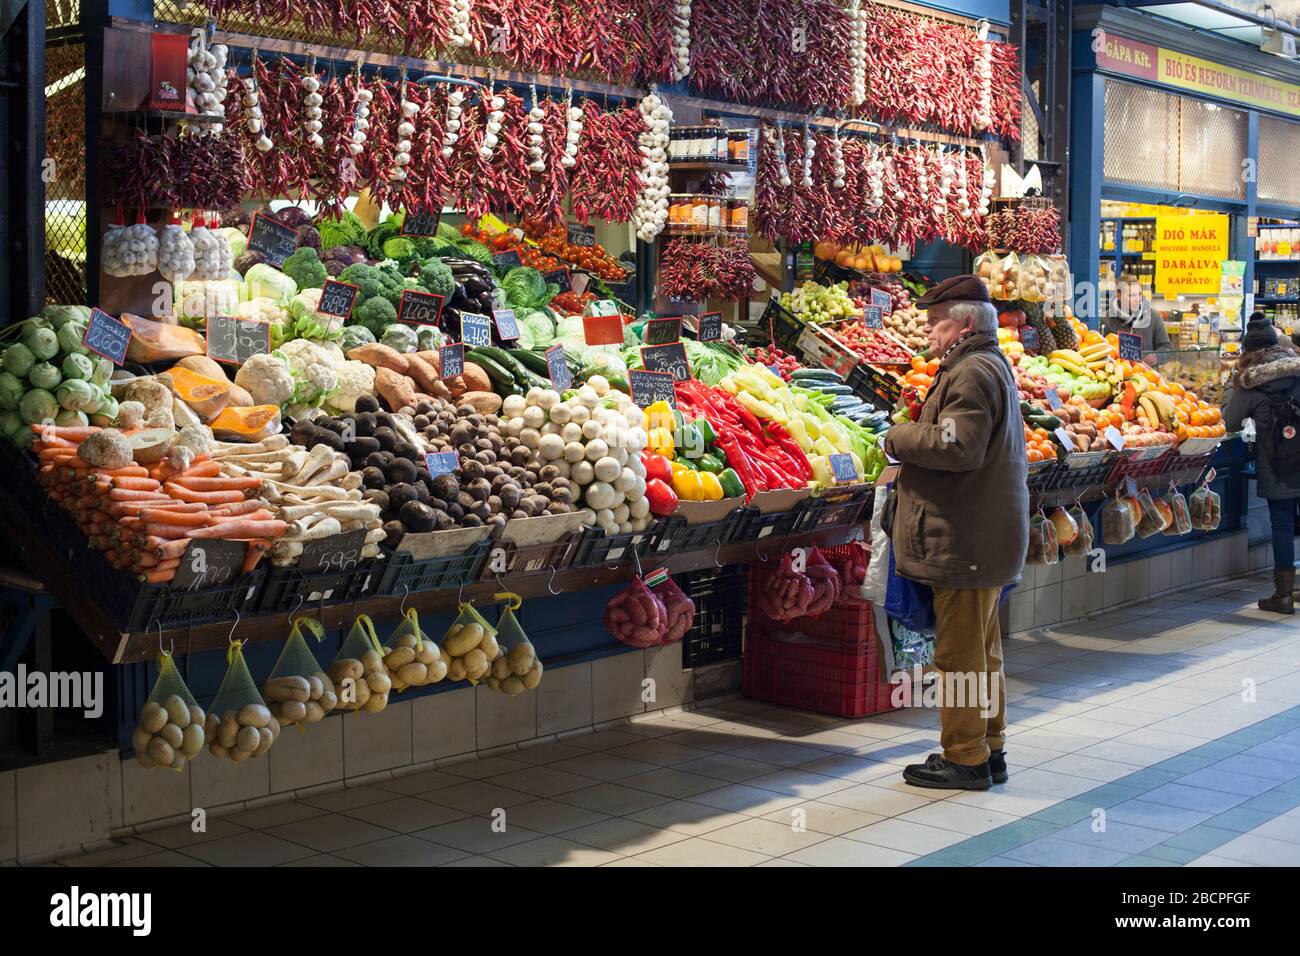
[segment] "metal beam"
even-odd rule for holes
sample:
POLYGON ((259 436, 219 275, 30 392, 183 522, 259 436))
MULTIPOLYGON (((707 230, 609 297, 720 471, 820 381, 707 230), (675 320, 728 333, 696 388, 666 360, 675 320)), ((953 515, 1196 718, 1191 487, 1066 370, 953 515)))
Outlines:
POLYGON ((24 3, 0 41, 0 76, 5 81, 0 92, 0 142, 5 143, 0 158, 0 254, 6 265, 0 272, 0 325, 39 313, 44 303, 44 185, 41 174, 45 150, 45 4, 24 3))

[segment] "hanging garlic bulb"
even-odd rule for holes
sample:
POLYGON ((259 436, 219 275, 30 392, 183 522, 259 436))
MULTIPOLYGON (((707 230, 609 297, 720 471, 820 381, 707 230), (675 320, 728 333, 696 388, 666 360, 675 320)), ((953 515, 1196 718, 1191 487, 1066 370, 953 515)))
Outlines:
POLYGON ((158 270, 164 279, 171 283, 189 278, 195 268, 195 252, 193 244, 182 228, 178 216, 173 212, 172 220, 160 231, 158 254, 158 270))
POLYGON ((988 161, 984 146, 980 146, 980 157, 983 170, 982 185, 978 207, 979 216, 987 215, 994 187, 995 177, 995 172, 992 166, 988 161))
POLYGON ((961 217, 968 219, 972 217, 972 211, 969 198, 969 181, 968 158, 964 151, 959 157, 956 172, 957 199, 961 217))
POLYGON ((481 160, 486 164, 491 161, 500 142, 500 133, 503 126, 505 99, 496 93, 490 83, 485 103, 488 109, 483 138, 478 152, 481 160))
POLYGON ((663 228, 668 219, 669 171, 667 160, 667 146, 672 117, 671 111, 652 86, 652 91, 637 104, 647 130, 638 136, 638 148, 641 154, 641 167, 638 174, 642 187, 632 219, 638 238, 651 243, 663 228))
POLYGON ((869 205, 874 211, 883 208, 884 202, 884 173, 885 167, 880 158, 881 148, 873 143, 869 155, 869 159, 865 166, 867 174, 869 189, 869 205))
POLYGON ((950 164, 942 146, 938 146, 933 152, 933 160, 938 168, 938 188, 934 195, 932 208, 935 219, 942 219, 947 215, 948 198, 952 185, 952 173, 950 164))
POLYGON ((849 15, 851 22, 850 60, 851 80, 851 105, 860 106, 866 102, 867 95, 868 14, 865 6, 858 0, 850 0, 849 15))
POLYGON ((243 80, 244 91, 242 101, 246 129, 253 139, 255 148, 261 152, 266 152, 273 148, 273 142, 266 133, 263 111, 260 104, 260 92, 256 77, 256 62, 252 74, 243 80))
POLYGON ((583 111, 580 107, 572 106, 572 90, 569 89, 566 99, 566 142, 564 155, 560 159, 561 167, 570 168, 575 165, 583 126, 582 121, 583 111))
POLYGON ((805 124, 804 133, 804 144, 803 165, 801 185, 805 188, 813 187, 812 167, 816 146, 810 127, 805 124))
POLYGON ((314 75, 314 65, 309 65, 309 72, 300 79, 300 86, 306 91, 303 100, 303 119, 304 140, 310 146, 317 149, 324 147, 323 139, 319 134, 322 127, 322 109, 323 98, 319 92, 321 81, 314 75))
POLYGON ((976 71, 979 82, 979 97, 977 115, 977 130, 987 130, 992 124, 992 44, 986 40, 980 44, 980 49, 976 63, 976 71))
POLYGON ((195 261, 195 267, 191 277, 196 280, 222 279, 221 268, 221 257, 216 236, 207 226, 206 220, 200 215, 193 220, 189 234, 189 238, 193 246, 195 261))
POLYGON ((670 13, 671 47, 673 62, 673 81, 677 82, 685 78, 689 72, 691 36, 690 32, 692 0, 672 0, 672 8, 670 13))
POLYGON ((834 178, 832 185, 836 188, 844 188, 846 184, 845 175, 847 171, 843 156, 843 148, 837 127, 832 136, 832 157, 834 178))
POLYGON ((455 145, 459 139, 459 132, 461 124, 462 104, 466 95, 463 90, 453 88, 448 94, 448 102, 441 151, 441 156, 446 160, 453 155, 455 145))
POLYGON ((448 45, 456 47, 467 47, 473 45, 473 39, 470 31, 471 25, 470 0, 448 0, 449 15, 448 22, 449 26, 448 45))
POLYGON ((918 196, 921 203, 927 202, 930 196, 927 163, 928 151, 919 146, 914 146, 913 153, 915 160, 916 171, 915 176, 918 196))
POLYGON ((123 230, 119 239, 122 262, 127 270, 122 274, 127 276, 148 275, 157 269, 158 263, 159 237, 146 222, 144 210, 140 209, 136 222, 123 230))
MULTIPOLYGON (((194 104, 199 114, 209 116, 225 116, 224 102, 228 94, 226 66, 229 48, 219 43, 208 48, 205 31, 196 29, 189 48, 187 76, 194 104)), ((192 124, 190 136, 218 135, 224 127, 218 123, 192 124)))
POLYGON ((527 137, 529 162, 527 168, 534 172, 545 172, 544 151, 543 145, 544 139, 544 122, 545 114, 537 99, 536 89, 533 85, 530 89, 533 105, 528 114, 527 137))
POLYGON ((389 182, 404 183, 408 176, 407 167, 411 161, 412 137, 415 132, 415 126, 412 121, 419 112, 419 104, 406 98, 406 89, 405 74, 402 75, 399 112, 401 118, 396 129, 397 139, 394 145, 393 166, 388 175, 389 182))
POLYGON ((788 188, 793 184, 789 172, 785 144, 784 129, 779 129, 774 132, 768 131, 776 143, 777 151, 778 179, 779 185, 783 188, 788 188))
POLYGON ((370 110, 369 105, 373 99, 373 93, 361 85, 362 81, 359 72, 356 77, 357 88, 354 99, 353 124, 348 149, 352 156, 358 156, 364 151, 364 147, 367 140, 367 132, 370 126, 370 110))

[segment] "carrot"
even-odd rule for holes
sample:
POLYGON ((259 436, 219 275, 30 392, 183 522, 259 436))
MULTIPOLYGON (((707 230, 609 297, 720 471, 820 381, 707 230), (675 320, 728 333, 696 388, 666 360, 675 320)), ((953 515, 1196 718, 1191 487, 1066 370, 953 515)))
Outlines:
POLYGON ((261 510, 263 504, 261 500, 255 498, 217 506, 210 509, 210 514, 219 517, 225 517, 245 515, 261 510))
POLYGON ((272 543, 269 539, 252 539, 248 541, 248 546, 241 572, 246 574, 254 570, 263 556, 269 549, 272 543))
POLYGON ((152 522, 144 524, 143 529, 146 534, 151 536, 168 539, 186 538, 193 532, 199 530, 188 526, 165 524, 152 522))
POLYGON ((163 493, 151 491, 142 491, 113 488, 109 493, 109 497, 115 501, 169 501, 169 496, 163 493))
POLYGON ((111 479, 113 487, 117 488, 144 491, 157 491, 160 487, 160 483, 152 478, 133 476, 115 476, 111 479))
POLYGON ((275 518, 274 513, 267 509, 260 509, 238 516, 212 515, 212 524, 227 524, 232 521, 237 521, 241 520, 250 521, 263 521, 275 518))
POLYGON ((118 469, 111 469, 95 468, 92 474, 113 478, 148 478, 148 473, 146 469, 141 466, 135 465, 131 465, 118 469))
POLYGON ((241 519, 224 522, 205 528, 192 530, 189 537, 202 539, 215 538, 220 539, 275 538, 282 536, 287 528, 287 523, 279 520, 256 520, 241 519))
POLYGON ((207 506, 201 503, 176 502, 170 499, 166 501, 150 502, 111 502, 106 509, 107 513, 111 515, 139 515, 142 510, 147 509, 154 511, 164 511, 183 514, 188 513, 203 513, 207 512, 207 506))
POLYGON ((190 540, 188 536, 178 539, 166 540, 155 537, 150 540, 151 554, 160 559, 173 557, 178 558, 188 546, 190 540))
POLYGON ((155 568, 139 575, 139 579, 143 582, 153 584, 166 583, 174 578, 176 571, 176 566, 164 569, 160 568, 155 568))
POLYGON ((244 500, 246 496, 243 491, 194 491, 172 482, 168 482, 163 486, 170 496, 179 500, 191 502, 202 502, 210 504, 216 504, 231 503, 244 500))
POLYGON ((160 479, 188 477, 216 477, 221 475, 219 462, 212 461, 203 456, 197 456, 190 467, 183 470, 178 470, 168 461, 162 462, 151 471, 152 476, 160 479))
POLYGON ((71 449, 75 450, 79 443, 68 439, 55 436, 50 436, 50 441, 38 440, 33 443, 32 447, 39 452, 44 449, 48 448, 71 449))
POLYGON ((165 509, 142 509, 139 516, 144 522, 180 526, 188 526, 203 527, 211 523, 211 517, 205 512, 181 512, 165 509))
POLYGON ((36 435, 50 435, 80 442, 101 430, 98 426, 67 426, 47 425, 39 423, 34 423, 29 426, 36 435))
POLYGON ((262 479, 254 477, 195 477, 177 476, 173 482, 189 490, 203 492, 255 489, 261 487, 262 479))

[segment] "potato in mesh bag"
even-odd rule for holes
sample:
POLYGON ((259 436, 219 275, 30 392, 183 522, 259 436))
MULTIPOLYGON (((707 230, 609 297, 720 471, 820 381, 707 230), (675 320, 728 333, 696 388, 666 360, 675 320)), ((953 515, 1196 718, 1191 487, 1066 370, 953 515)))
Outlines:
POLYGON ((199 753, 205 742, 205 715, 186 685, 170 652, 163 652, 159 659, 158 674, 151 692, 141 711, 132 739, 137 761, 146 768, 164 767, 178 771, 183 770, 185 763, 199 753))
POLYGON ((234 641, 227 652, 228 668, 207 715, 205 729, 209 750, 213 755, 239 762, 266 754, 280 734, 280 724, 262 698, 250 674, 243 654, 241 641, 234 641))
POLYGON ((461 603, 458 615, 444 635, 441 644, 441 652, 447 663, 448 670, 447 677, 453 681, 468 680, 473 684, 486 677, 494 661, 500 656, 500 646, 497 640, 497 632, 475 608, 466 603, 461 603))
POLYGON ((289 637, 262 689, 264 697, 271 711, 282 727, 293 724, 301 725, 319 722, 338 705, 338 696, 334 683, 321 666, 303 637, 302 630, 306 629, 319 642, 324 638, 324 629, 320 622, 311 618, 293 619, 289 637))
POLYGON ((330 666, 328 673, 337 690, 340 706, 350 707, 354 712, 378 713, 386 707, 392 687, 392 681, 384 664, 382 648, 376 636, 373 624, 368 615, 362 614, 358 616, 330 666))
POLYGON ((514 613, 521 603, 516 595, 508 595, 512 600, 501 613, 497 626, 497 639, 501 652, 492 663, 486 682, 492 689, 514 696, 537 687, 542 677, 543 667, 534 647, 520 625, 514 613))
POLYGON ((436 643, 425 635, 421 630, 417 611, 412 608, 407 610, 404 617, 385 645, 383 661, 395 691, 399 692, 409 687, 421 687, 439 682, 447 675, 448 667, 436 643))

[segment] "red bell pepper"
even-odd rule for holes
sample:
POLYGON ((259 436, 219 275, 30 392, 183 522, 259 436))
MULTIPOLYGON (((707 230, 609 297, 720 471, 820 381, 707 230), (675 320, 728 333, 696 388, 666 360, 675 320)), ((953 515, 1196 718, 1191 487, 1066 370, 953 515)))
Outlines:
MULTIPOLYGON (((657 516, 669 516, 677 509, 679 497, 669 484, 656 477, 647 479, 645 495, 648 501, 650 512, 657 516)), ((659 458, 667 464, 665 459, 660 456, 654 456, 659 458)))
POLYGON ((649 452, 644 452, 641 457, 642 462, 645 467, 647 482, 656 479, 671 485, 672 469, 666 457, 649 452))

